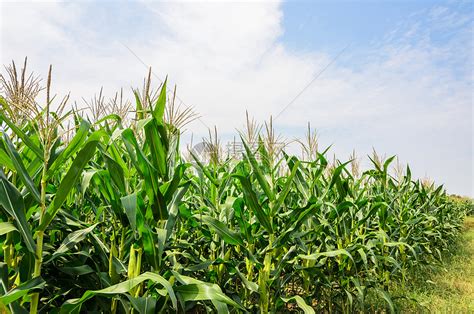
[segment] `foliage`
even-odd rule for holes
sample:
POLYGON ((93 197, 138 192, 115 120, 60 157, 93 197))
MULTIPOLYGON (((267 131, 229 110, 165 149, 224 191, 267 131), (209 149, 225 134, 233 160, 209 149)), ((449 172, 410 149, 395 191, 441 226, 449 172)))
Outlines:
MULTIPOLYGON (((322 311, 349 312, 365 310, 367 293, 374 293, 384 300, 389 311, 395 311, 391 283, 407 281, 409 271, 441 261, 442 254, 455 240, 460 230, 467 207, 447 196, 443 188, 413 180, 409 166, 403 175, 396 178, 389 171, 393 157, 385 161, 373 160, 373 168, 360 174, 350 170, 350 162, 328 162, 327 151, 319 152, 314 142, 306 161, 271 148, 261 138, 255 150, 246 144, 242 159, 215 160, 205 165, 198 160, 186 162, 179 152, 179 130, 166 119, 166 81, 152 103, 145 107, 137 96, 136 122, 123 123, 123 115, 107 115, 96 121, 88 121, 75 112, 61 116, 49 110, 49 87, 46 107, 35 112, 36 119, 14 119, 15 110, 1 110, 0 115, 2 137, 0 141, 0 222, 2 269, 0 307, 5 311, 78 313, 82 311, 155 313, 196 311, 241 312, 322 311), (73 135, 65 139, 61 134, 67 119, 73 121, 73 135)), ((13 108, 9 100, 2 98, 2 108, 13 108)))
POLYGON ((395 293, 405 295, 407 298, 397 300, 400 311, 404 313, 436 312, 445 313, 474 313, 474 300, 472 296, 474 295, 474 217, 466 217, 464 224, 463 232, 456 244, 451 247, 450 251, 443 255, 445 264, 442 265, 426 268, 413 274, 412 279, 403 287, 399 286, 393 288, 399 290, 395 293))

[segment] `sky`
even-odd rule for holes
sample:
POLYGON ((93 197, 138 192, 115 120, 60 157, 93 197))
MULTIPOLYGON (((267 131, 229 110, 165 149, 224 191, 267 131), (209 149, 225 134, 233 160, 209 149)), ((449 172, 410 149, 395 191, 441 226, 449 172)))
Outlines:
POLYGON ((397 155, 402 163, 408 163, 414 175, 421 178, 426 176, 445 186, 450 193, 473 196, 473 78, 473 3, 468 1, 421 1, 350 1, 196 2, 114 2, 98 1, 62 2, 0 2, 0 60, 5 65, 16 59, 19 64, 26 55, 32 70, 45 78, 49 64, 53 64, 53 91, 59 95, 71 94, 71 101, 83 105, 82 98, 89 99, 103 87, 105 95, 111 96, 122 87, 131 100, 131 87, 140 87, 149 65, 153 68, 155 86, 168 76, 170 86, 177 86, 179 100, 185 106, 192 106, 202 117, 188 126, 184 139, 197 139, 207 135, 207 128, 217 126, 224 143, 232 138, 244 123, 246 110, 261 123, 273 115, 275 128, 288 140, 304 136, 308 122, 318 131, 321 148, 332 145, 331 150, 340 160, 348 160, 353 149, 363 160, 362 165, 368 165, 367 155, 374 149, 382 155, 397 155))

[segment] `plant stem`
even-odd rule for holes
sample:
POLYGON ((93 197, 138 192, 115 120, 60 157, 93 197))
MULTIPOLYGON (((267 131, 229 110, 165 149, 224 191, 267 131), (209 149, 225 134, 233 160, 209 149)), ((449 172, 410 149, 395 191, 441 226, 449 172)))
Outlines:
MULTIPOLYGON (((49 152, 48 145, 45 145, 44 162, 42 174, 41 185, 41 211, 40 216, 39 225, 41 225, 44 216, 46 212, 46 188, 47 184, 46 180, 47 174, 47 165, 49 157, 49 152)), ((35 258, 35 263, 33 277, 34 278, 41 276, 42 259, 43 249, 43 243, 44 231, 40 229, 37 233, 37 240, 35 258)), ((32 314, 36 314, 38 311, 39 293, 34 293, 31 298, 30 313, 32 314)))
MULTIPOLYGON (((42 256, 43 239, 44 233, 43 231, 38 231, 37 236, 36 252, 35 257, 35 261, 33 277, 34 278, 41 276, 42 256)), ((35 314, 36 314, 38 310, 39 294, 40 293, 35 293, 32 295, 31 302, 30 313, 35 314)))

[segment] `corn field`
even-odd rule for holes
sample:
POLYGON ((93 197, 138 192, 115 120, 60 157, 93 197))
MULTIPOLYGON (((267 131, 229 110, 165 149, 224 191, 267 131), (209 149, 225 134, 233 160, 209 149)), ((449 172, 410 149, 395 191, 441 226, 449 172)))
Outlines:
POLYGON ((147 83, 142 92, 134 90, 134 108, 125 109, 121 101, 115 109, 90 118, 78 110, 65 111, 67 98, 60 102, 50 95, 51 74, 47 82, 47 98, 43 106, 35 98, 39 92, 34 79, 19 75, 3 90, 0 115, 0 236, 1 242, 0 311, 16 313, 77 313, 82 312, 131 313, 184 312, 253 313, 304 312, 345 313, 373 311, 397 312, 396 300, 404 297, 393 293, 393 285, 403 285, 419 269, 441 263, 443 255, 457 239, 465 214, 473 208, 470 201, 450 198, 442 186, 412 178, 409 166, 393 173, 394 156, 386 159, 373 155, 371 169, 360 171, 355 160, 330 161, 328 150, 318 150, 310 133, 304 159, 273 148, 266 134, 249 126, 258 145, 251 146, 246 134, 242 133, 244 150, 241 158, 226 158, 217 152, 206 162, 180 151, 180 128, 192 114, 174 115, 173 101, 167 97, 166 82, 154 92, 147 83), (370 306, 373 300, 379 300, 377 309, 370 306))

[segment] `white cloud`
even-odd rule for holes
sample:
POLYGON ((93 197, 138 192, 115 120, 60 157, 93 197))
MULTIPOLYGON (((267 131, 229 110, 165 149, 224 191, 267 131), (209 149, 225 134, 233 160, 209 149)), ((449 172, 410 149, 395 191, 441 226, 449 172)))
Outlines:
MULTIPOLYGON (((109 95, 119 88, 140 85, 146 68, 123 45, 127 45, 162 78, 169 73, 171 83, 177 83, 180 98, 197 109, 208 126, 217 125, 222 134, 229 134, 243 124, 245 109, 261 120, 280 112, 288 103, 333 57, 319 51, 305 52, 292 50, 281 41, 283 13, 279 2, 248 3, 166 3, 143 2, 122 6, 111 3, 99 4, 86 2, 73 4, 51 3, 2 3, 2 63, 28 55, 32 66, 41 73, 45 73, 49 62, 55 65, 54 88, 63 94, 71 90, 73 99, 88 98, 102 86, 109 95)), ((472 184, 472 32, 469 18, 446 8, 434 8, 417 14, 402 22, 380 42, 369 47, 352 47, 315 82, 276 122, 282 132, 293 136, 302 135, 308 120, 320 130, 323 144, 335 143, 335 150, 342 159, 354 149, 365 155, 373 147, 389 154, 399 154, 402 161, 409 161, 418 176, 429 175, 440 182, 445 182, 450 192, 474 195, 472 184), (434 31, 451 35, 440 43, 435 43, 432 37, 434 31), (428 17, 423 24, 420 16, 428 17)), ((205 135, 205 128, 197 122, 190 127, 196 134, 205 135)))

